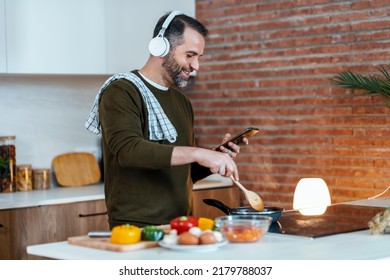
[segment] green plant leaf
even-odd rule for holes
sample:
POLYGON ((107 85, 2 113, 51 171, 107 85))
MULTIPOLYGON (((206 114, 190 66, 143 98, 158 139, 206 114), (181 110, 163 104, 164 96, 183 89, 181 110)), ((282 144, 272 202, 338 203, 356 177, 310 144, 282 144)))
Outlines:
POLYGON ((388 71, 384 66, 377 67, 380 73, 366 76, 350 71, 351 70, 340 72, 329 79, 331 83, 337 86, 349 89, 360 90, 367 94, 374 95, 379 95, 383 96, 388 99, 390 99, 390 75, 388 71))
POLYGON ((8 160, 4 160, 0 155, 0 168, 6 169, 6 167, 7 169, 9 165, 9 161, 8 160))

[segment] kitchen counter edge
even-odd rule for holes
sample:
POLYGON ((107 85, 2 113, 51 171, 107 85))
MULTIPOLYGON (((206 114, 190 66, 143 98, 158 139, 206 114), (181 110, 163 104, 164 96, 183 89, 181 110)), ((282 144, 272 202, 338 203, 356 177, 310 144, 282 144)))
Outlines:
MULTIPOLYGON (((36 190, 24 192, 4 193, 0 193, 0 210, 6 210, 18 208, 34 207, 46 205, 50 205, 88 201, 99 200, 104 199, 104 182, 97 184, 79 187, 52 187, 51 189, 43 190, 36 190)), ((227 178, 214 174, 194 184, 194 190, 214 189, 216 188, 229 187, 233 185, 233 183, 230 178, 227 178)))

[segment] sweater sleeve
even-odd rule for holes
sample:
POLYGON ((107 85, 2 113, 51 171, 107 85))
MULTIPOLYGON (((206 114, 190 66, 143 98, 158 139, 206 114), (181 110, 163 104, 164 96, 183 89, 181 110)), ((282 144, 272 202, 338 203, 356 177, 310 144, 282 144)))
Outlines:
POLYGON ((210 169, 200 165, 197 163, 192 163, 191 168, 191 178, 193 182, 194 183, 212 174, 210 170, 210 169))
POLYGON ((147 112, 139 92, 134 85, 122 80, 117 80, 110 85, 105 91, 102 96, 99 107, 100 119, 103 137, 111 151, 121 166, 125 167, 129 166, 155 169, 160 168, 170 167, 172 154, 174 146, 165 144, 158 141, 152 141, 148 140, 147 112))

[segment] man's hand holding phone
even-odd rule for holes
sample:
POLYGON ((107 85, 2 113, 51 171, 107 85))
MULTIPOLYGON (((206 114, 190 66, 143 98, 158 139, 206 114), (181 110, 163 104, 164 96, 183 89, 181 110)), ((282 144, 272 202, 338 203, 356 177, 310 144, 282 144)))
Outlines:
POLYGON ((241 145, 247 145, 248 143, 248 138, 253 135, 259 132, 259 129, 252 127, 250 127, 246 129, 241 133, 228 139, 225 141, 214 150, 224 152, 231 154, 232 154, 233 158, 239 151, 239 147, 235 147, 234 145, 240 146, 241 145), (228 144, 231 143, 230 145, 228 144))

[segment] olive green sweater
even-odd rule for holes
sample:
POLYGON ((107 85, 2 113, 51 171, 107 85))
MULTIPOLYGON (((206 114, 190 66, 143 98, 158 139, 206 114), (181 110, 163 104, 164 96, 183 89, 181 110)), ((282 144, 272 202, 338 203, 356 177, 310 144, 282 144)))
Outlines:
POLYGON ((105 195, 110 227, 126 223, 140 226, 166 224, 172 219, 181 215, 190 215, 192 211, 192 192, 193 182, 210 174, 209 170, 193 163, 174 167, 170 165, 172 153, 174 146, 195 146, 195 140, 193 130, 194 120, 193 111, 190 101, 180 91, 172 87, 167 91, 160 90, 147 83, 135 70, 134 73, 141 78, 155 96, 178 133, 177 141, 172 144, 167 141, 150 141, 148 135, 148 112, 138 89, 134 84, 125 79, 119 79, 110 84, 104 92, 101 99, 99 109, 102 132, 102 142, 103 150, 105 195))

